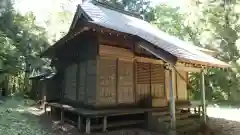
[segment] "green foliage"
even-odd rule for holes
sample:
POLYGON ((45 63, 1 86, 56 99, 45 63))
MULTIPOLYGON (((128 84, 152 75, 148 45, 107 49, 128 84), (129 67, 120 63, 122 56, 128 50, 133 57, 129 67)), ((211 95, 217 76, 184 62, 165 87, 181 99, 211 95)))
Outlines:
MULTIPOLYGON (((196 2, 191 1, 188 6, 185 10, 185 12, 181 12, 176 8, 169 7, 165 5, 160 5, 156 7, 154 11, 155 19, 152 23, 158 26, 162 30, 181 39, 192 42, 195 45, 207 48, 212 49, 218 52, 216 57, 232 65, 232 70, 226 71, 218 69, 211 69, 207 71, 206 77, 206 98, 209 100, 239 100, 240 92, 239 82, 240 78, 239 73, 240 73, 239 66, 239 60, 240 56, 238 44, 239 40, 239 28, 240 24, 239 19, 239 12, 237 10, 240 5, 239 0, 234 3, 224 3, 224 1, 209 1, 199 0, 196 2)), ((192 98, 196 99, 200 99, 200 87, 199 83, 200 77, 198 73, 192 73, 190 76, 190 84, 193 86, 190 89, 192 93, 192 98)))
POLYGON ((30 65, 35 61, 40 60, 39 56, 38 58, 39 53, 46 49, 48 47, 48 43, 45 36, 46 33, 44 29, 35 25, 35 18, 32 13, 28 13, 23 16, 18 13, 14 11, 11 1, 7 0, 0 0, 1 5, 0 10, 1 11, 0 18, 0 39, 1 43, 0 50, 0 59, 3 63, 2 71, 0 73, 0 87, 7 87, 7 85, 11 85, 15 87, 19 82, 14 81, 12 82, 8 79, 12 76, 16 79, 20 76, 22 80, 25 79, 24 83, 21 83, 22 86, 18 88, 27 90, 29 84, 28 77, 30 73, 31 73, 33 69, 33 65, 30 65), (12 84, 8 84, 11 82, 12 84))
POLYGON ((116 8, 132 12, 132 13, 136 13, 141 15, 145 20, 150 21, 154 19, 153 14, 152 10, 153 10, 150 6, 150 0, 95 0, 101 2, 116 8))

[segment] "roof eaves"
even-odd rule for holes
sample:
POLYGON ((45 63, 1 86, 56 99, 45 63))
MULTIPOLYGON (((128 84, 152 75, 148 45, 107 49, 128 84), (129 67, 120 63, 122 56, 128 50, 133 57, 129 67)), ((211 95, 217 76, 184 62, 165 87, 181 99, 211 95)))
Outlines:
POLYGON ((78 10, 76 14, 78 14, 79 18, 77 20, 79 19, 82 14, 88 21, 93 21, 93 19, 82 9, 80 4, 78 4, 78 9, 77 7, 78 10))
POLYGON ((215 60, 217 61, 212 63, 208 62, 204 62, 195 60, 191 60, 183 58, 178 58, 178 62, 193 63, 194 64, 198 63, 196 64, 200 64, 204 66, 210 67, 225 68, 229 68, 232 66, 224 62, 217 59, 215 60))

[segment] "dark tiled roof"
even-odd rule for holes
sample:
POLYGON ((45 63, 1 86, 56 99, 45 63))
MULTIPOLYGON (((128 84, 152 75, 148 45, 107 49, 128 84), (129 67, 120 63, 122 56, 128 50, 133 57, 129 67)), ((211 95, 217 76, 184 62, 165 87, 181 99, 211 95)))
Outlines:
POLYGON ((141 38, 166 51, 175 56, 181 61, 191 61, 197 63, 203 63, 207 65, 214 66, 224 67, 228 67, 229 65, 209 55, 199 51, 192 45, 177 38, 169 35, 163 32, 149 23, 145 21, 135 17, 115 11, 116 10, 109 9, 100 5, 94 4, 90 2, 83 2, 85 3, 81 4, 79 8, 81 8, 90 19, 91 17, 91 22, 104 27, 118 31, 130 34, 135 35, 141 38))

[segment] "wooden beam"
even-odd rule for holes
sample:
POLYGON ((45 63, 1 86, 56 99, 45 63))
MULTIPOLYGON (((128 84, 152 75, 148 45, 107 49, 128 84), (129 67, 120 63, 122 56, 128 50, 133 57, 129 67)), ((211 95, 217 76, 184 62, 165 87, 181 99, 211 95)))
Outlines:
POLYGON ((116 47, 105 45, 98 45, 100 46, 99 49, 99 54, 102 55, 108 56, 123 57, 132 58, 134 57, 134 53, 132 52, 130 51, 132 50, 122 48, 116 47))
POLYGON ((176 82, 175 83, 176 77, 176 73, 175 68, 171 65, 170 69, 171 69, 169 76, 171 76, 170 83, 170 107, 171 123, 171 133, 169 134, 174 135, 176 134, 175 128, 176 130, 176 123, 175 108, 175 88, 174 90, 175 86, 176 82))
POLYGON ((168 52, 160 48, 157 48, 153 45, 149 43, 145 42, 138 42, 137 45, 138 45, 142 48, 146 50, 158 58, 159 58, 165 61, 166 62, 171 63, 169 64, 175 65, 177 61, 177 57, 176 57, 168 52))
POLYGON ((137 61, 138 62, 152 63, 155 64, 164 64, 163 60, 155 59, 143 57, 137 56, 135 56, 135 58, 137 61))
POLYGON ((180 66, 176 66, 176 69, 179 71, 192 72, 201 72, 201 68, 188 67, 180 66))
POLYGON ((203 114, 202 113, 204 123, 206 123, 206 106, 205 91, 205 80, 204 73, 205 75, 204 71, 204 69, 201 73, 201 95, 202 99, 201 97, 202 101, 201 99, 202 103, 201 101, 202 105, 202 109, 203 111, 202 110, 203 114))

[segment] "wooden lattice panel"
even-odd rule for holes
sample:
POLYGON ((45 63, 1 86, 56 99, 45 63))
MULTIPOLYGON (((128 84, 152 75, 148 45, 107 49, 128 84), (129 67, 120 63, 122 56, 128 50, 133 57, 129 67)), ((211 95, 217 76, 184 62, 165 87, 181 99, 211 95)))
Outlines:
POLYGON ((165 80, 164 82, 165 77, 164 66, 160 64, 151 64, 151 84, 164 84, 165 80))
POLYGON ((150 65, 149 63, 137 62, 136 65, 136 84, 137 82, 136 87, 136 100, 137 104, 139 102, 145 102, 143 101, 149 98, 150 95, 151 97, 150 90, 150 65))
POLYGON ((164 85, 165 81, 165 73, 163 65, 159 64, 151 64, 151 96, 154 98, 163 98, 165 95, 164 85))
POLYGON ((137 84, 150 84, 150 64, 148 63, 137 62, 136 67, 136 74, 137 84))
POLYGON ((72 100, 76 100, 76 76, 77 66, 78 65, 74 64, 70 66, 66 69, 65 74, 65 93, 64 95, 65 99, 72 100))
POLYGON ((131 61, 127 61, 119 60, 118 63, 118 103, 120 104, 124 103, 125 104, 134 103, 135 99, 134 98, 134 94, 133 77, 133 70, 134 72, 133 66, 133 62, 131 61))
POLYGON ((98 86, 99 86, 97 90, 98 105, 105 105, 116 104, 116 66, 117 62, 116 59, 103 57, 100 57, 98 63, 98 86))

